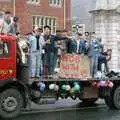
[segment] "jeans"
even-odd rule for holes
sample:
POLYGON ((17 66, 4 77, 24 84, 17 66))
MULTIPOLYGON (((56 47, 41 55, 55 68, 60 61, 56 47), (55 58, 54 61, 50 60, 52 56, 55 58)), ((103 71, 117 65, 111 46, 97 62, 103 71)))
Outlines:
POLYGON ((42 64, 41 53, 40 55, 39 51, 38 51, 34 53, 31 53, 31 59, 30 63, 31 67, 30 66, 31 70, 31 77, 40 77, 40 74, 41 76, 43 69, 42 64))
POLYGON ((108 73, 109 69, 108 71, 108 67, 107 60, 101 61, 99 59, 98 64, 98 70, 101 71, 102 71, 102 64, 106 65, 105 66, 105 71, 104 72, 108 73))
POLYGON ((57 54, 53 52, 47 52, 46 54, 45 52, 44 59, 44 74, 48 74, 51 75, 54 73, 55 66, 56 68, 57 58, 57 54), (46 67, 47 67, 47 68, 46 69, 46 67))
POLYGON ((96 73, 97 75, 98 67, 98 55, 97 54, 91 57, 91 59, 90 70, 92 77, 95 77, 96 73))
POLYGON ((86 52, 86 48, 84 46, 80 46, 80 54, 84 54, 84 56, 86 52))

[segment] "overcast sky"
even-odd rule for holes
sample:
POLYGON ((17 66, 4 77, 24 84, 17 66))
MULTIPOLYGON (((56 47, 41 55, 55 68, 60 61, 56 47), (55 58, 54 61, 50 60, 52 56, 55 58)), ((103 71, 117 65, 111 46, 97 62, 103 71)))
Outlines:
POLYGON ((78 22, 81 22, 79 23, 84 24, 85 23, 87 28, 90 29, 91 25, 90 27, 91 13, 90 15, 89 11, 95 9, 96 0, 72 0, 72 15, 74 19, 76 17, 78 22))

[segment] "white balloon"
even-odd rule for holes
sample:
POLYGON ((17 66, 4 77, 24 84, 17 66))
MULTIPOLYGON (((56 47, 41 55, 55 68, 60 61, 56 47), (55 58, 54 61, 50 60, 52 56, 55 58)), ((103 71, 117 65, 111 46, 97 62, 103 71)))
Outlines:
POLYGON ((70 91, 71 88, 70 85, 66 85, 66 91, 70 91))
POLYGON ((53 90, 55 88, 55 84, 50 84, 49 87, 50 90, 53 90))
POLYGON ((54 90, 57 91, 59 90, 59 86, 57 85, 55 85, 54 90))

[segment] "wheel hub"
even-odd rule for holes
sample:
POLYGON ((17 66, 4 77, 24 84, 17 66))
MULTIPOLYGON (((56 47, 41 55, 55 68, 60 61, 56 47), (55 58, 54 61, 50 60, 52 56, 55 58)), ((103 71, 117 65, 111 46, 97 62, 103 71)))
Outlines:
POLYGON ((7 97, 3 102, 3 104, 2 105, 5 111, 11 112, 15 110, 18 104, 16 99, 13 97, 7 97))

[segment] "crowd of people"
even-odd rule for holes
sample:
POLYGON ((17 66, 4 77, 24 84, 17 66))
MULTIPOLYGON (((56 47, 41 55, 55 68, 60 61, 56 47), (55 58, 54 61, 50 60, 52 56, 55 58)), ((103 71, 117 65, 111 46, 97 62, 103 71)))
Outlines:
MULTIPOLYGON (((29 62, 30 68, 29 66, 30 72, 30 77, 35 78, 40 78, 46 74, 50 76, 56 73, 55 68, 59 66, 59 64, 60 58, 62 54, 77 54, 83 56, 85 55, 88 56, 91 62, 90 64, 90 68, 91 76, 95 78, 99 71, 99 73, 104 73, 109 71, 107 62, 111 59, 111 55, 112 51, 113 50, 109 49, 106 52, 104 49, 104 45, 102 44, 102 40, 101 38, 97 38, 95 33, 93 32, 91 36, 90 36, 88 32, 83 33, 85 34, 77 33, 73 36, 71 31, 63 30, 57 30, 55 35, 51 34, 51 27, 47 25, 42 28, 37 27, 31 32, 26 35, 28 40, 27 43, 29 44, 27 44, 29 48, 29 62), (103 67, 103 63, 104 65, 104 70, 103 67)), ((0 33, 3 34, 11 34, 16 36, 18 41, 21 39, 19 39, 20 34, 18 22, 19 18, 15 16, 11 17, 12 16, 10 12, 5 12, 5 14, 3 18, 5 18, 0 21, 0 33)), ((20 50, 19 45, 17 45, 18 50, 17 53, 18 63, 22 63, 20 50)))

